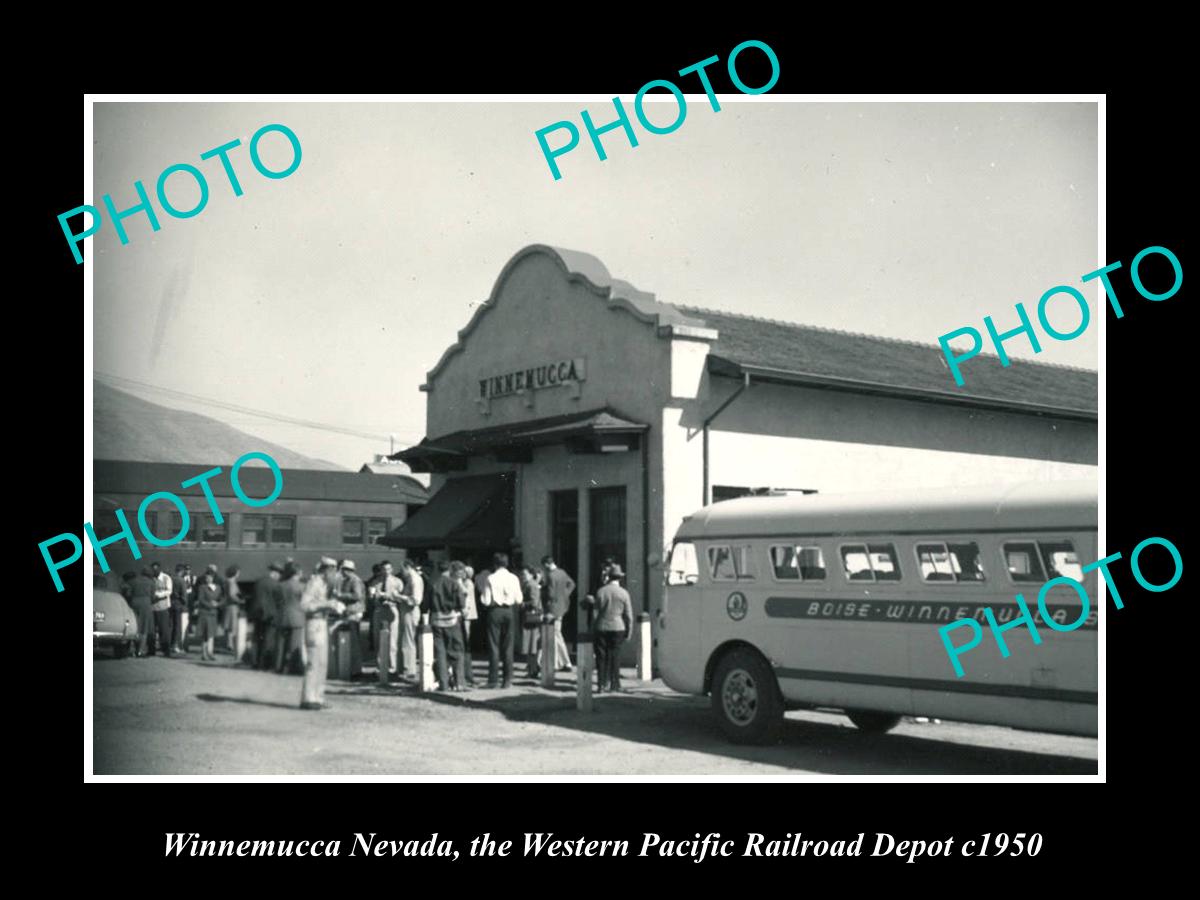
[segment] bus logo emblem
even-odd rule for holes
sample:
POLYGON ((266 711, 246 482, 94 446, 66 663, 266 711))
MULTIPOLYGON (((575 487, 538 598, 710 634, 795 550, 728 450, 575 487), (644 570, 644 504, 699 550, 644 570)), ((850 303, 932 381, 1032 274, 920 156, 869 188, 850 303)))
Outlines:
POLYGON ((748 602, 746 597, 743 593, 735 591, 729 595, 726 606, 728 614, 733 621, 741 621, 746 615, 748 610, 748 602))

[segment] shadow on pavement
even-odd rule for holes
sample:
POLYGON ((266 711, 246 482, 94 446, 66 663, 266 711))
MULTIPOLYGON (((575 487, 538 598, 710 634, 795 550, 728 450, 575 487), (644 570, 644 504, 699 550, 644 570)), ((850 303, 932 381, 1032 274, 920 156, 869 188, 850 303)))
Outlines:
POLYGON ((299 703, 293 704, 288 704, 245 697, 235 697, 206 693, 201 693, 194 695, 200 700, 207 702, 230 702, 300 711, 299 703))
POLYGON ((673 749, 722 756, 750 762, 830 774, 878 774, 1095 775, 1098 769, 1095 759, 938 739, 938 725, 929 725, 930 736, 903 734, 869 735, 851 726, 786 718, 779 743, 751 747, 728 742, 719 730, 706 699, 637 688, 627 692, 596 696, 592 713, 577 712, 573 689, 560 687, 555 693, 539 689, 528 689, 492 698, 486 690, 457 694, 426 694, 424 698, 437 703, 494 710, 513 721, 538 723, 673 749))

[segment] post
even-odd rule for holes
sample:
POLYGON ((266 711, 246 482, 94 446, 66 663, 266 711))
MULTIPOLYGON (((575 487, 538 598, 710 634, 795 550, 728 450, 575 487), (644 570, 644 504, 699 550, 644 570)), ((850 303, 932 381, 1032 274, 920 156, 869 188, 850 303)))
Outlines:
POLYGON ((429 613, 422 614, 419 630, 419 649, 418 654, 419 676, 419 690, 424 693, 433 691, 435 683, 434 670, 434 650, 432 629, 429 622, 429 613))
POLYGON ((247 642, 247 621, 239 609, 236 620, 234 643, 234 649, 235 661, 240 663, 245 655, 247 642))
POLYGON ((587 627, 581 627, 585 624, 581 619, 577 637, 576 683, 577 695, 577 710, 583 712, 591 712, 593 708, 593 680, 594 662, 592 636, 590 625, 591 613, 594 603, 594 595, 588 594, 582 603, 580 613, 587 613, 587 627))
POLYGON ((386 685, 390 683, 390 669, 393 662, 390 651, 390 630, 391 624, 380 615, 379 622, 380 626, 377 631, 378 645, 377 649, 378 679, 381 684, 386 685))
POLYGON ((540 644, 542 656, 541 663, 541 685, 545 688, 553 688, 555 683, 556 663, 555 618, 553 614, 544 613, 542 619, 540 644))
POLYGON ((637 678, 643 682, 653 681, 652 664, 652 643, 650 615, 646 612, 638 613, 637 622, 638 631, 637 658, 637 678))

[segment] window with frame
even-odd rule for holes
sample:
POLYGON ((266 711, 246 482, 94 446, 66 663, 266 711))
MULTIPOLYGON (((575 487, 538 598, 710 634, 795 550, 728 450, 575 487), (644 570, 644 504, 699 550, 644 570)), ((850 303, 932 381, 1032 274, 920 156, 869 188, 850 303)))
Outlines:
POLYGON ((228 520, 227 516, 223 516, 223 522, 218 524, 211 513, 201 513, 196 516, 198 523, 197 533, 199 546, 204 547, 222 547, 227 546, 228 540, 227 526, 228 520))
POLYGON ((901 580, 901 572, 894 545, 890 543, 857 543, 842 545, 841 555, 845 577, 849 581, 883 582, 901 580))
POLYGON ((241 545, 245 547, 267 547, 267 517, 260 515, 243 515, 242 520, 241 545))
POLYGON ((923 581, 941 583, 983 582, 985 578, 978 546, 975 542, 950 543, 946 542, 921 542, 914 547, 923 581))
POLYGON ((268 517, 268 531, 269 543, 270 547, 287 548, 294 548, 296 543, 296 516, 289 516, 273 515, 268 517))
POLYGON ((1003 549, 1005 561, 1011 580, 1016 583, 1042 583, 1057 577, 1068 577, 1080 582, 1084 581, 1084 574, 1072 542, 1068 540, 1032 541, 1004 542, 1003 549))
POLYGON ((342 541, 343 545, 354 546, 362 546, 364 543, 365 528, 363 520, 359 518, 343 518, 342 523, 342 541))
POLYGON ((825 580, 826 571, 821 548, 813 545, 773 545, 768 549, 774 574, 777 580, 805 581, 812 580, 825 580))
POLYGON ((752 545, 744 544, 742 545, 715 545, 708 547, 707 552, 711 577, 715 581, 753 580, 757 575, 757 568, 754 557, 752 545))
MULTIPOLYGON (((167 531, 166 538, 174 537, 183 531, 183 524, 182 513, 177 509, 167 511, 167 531)), ((185 547, 194 545, 194 540, 191 533, 195 516, 189 513, 188 532, 183 534, 181 540, 177 542, 177 546, 185 547)))
POLYGON ((391 530, 390 519, 383 518, 342 517, 342 544, 348 546, 364 546, 378 544, 381 538, 391 530))
POLYGON ((384 518, 367 518, 367 543, 371 545, 378 544, 383 537, 391 530, 390 519, 384 518))
POLYGON ((667 582, 668 586, 693 585, 698 581, 699 573, 694 543, 681 541, 674 544, 671 553, 667 576, 667 582))

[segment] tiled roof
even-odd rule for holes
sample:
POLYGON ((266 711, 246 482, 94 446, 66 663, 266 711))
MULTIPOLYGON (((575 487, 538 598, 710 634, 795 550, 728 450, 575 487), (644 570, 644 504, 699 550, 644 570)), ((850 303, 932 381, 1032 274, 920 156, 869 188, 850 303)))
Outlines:
POLYGON ((1019 408, 1040 407, 1048 411, 1075 411, 1094 417, 1098 403, 1098 384, 1096 371, 1010 358, 1010 366, 1002 367, 996 355, 983 353, 961 364, 965 386, 957 387, 939 346, 816 327, 725 312, 682 306, 677 308, 720 332, 709 356, 739 366, 767 369, 824 380, 852 383, 921 396, 940 394, 960 400, 976 400, 991 405, 1019 408))

